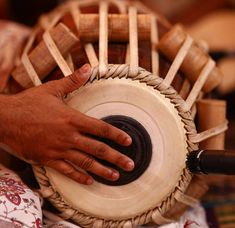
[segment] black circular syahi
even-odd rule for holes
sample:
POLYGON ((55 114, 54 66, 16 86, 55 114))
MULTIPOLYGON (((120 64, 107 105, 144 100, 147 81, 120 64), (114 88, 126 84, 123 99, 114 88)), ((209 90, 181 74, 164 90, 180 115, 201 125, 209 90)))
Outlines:
POLYGON ((129 172, 125 171, 118 167, 106 161, 98 159, 97 160, 102 164, 117 170, 120 174, 120 178, 116 181, 109 181, 91 173, 90 174, 95 180, 101 183, 112 186, 119 186, 127 184, 139 178, 145 171, 148 167, 150 163, 152 155, 152 146, 151 139, 148 133, 144 127, 137 121, 132 118, 126 116, 118 115, 112 115, 114 116, 109 116, 102 119, 104 121, 124 131, 131 136, 132 140, 132 144, 127 147, 119 145, 110 140, 105 139, 101 138, 95 138, 98 140, 108 145, 114 149, 131 158, 135 162, 135 167, 133 171, 129 172))

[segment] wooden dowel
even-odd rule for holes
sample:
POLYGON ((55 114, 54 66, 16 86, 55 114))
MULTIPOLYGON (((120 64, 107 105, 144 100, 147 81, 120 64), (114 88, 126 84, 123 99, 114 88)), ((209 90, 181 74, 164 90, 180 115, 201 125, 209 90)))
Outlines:
MULTIPOLYGON (((33 51, 29 54, 29 58, 36 71, 38 75, 41 80, 45 78, 54 68, 57 65, 52 56, 49 52, 43 40, 33 49, 33 51)), ((84 42, 93 42, 99 40, 99 14, 80 14, 80 17, 77 19, 79 23, 79 38, 84 42)), ((129 21, 127 14, 123 15, 117 14, 112 14, 108 16, 108 26, 109 24, 108 32, 109 40, 116 41, 129 41, 129 29, 128 25, 129 21)), ((61 23, 51 30, 50 33, 53 39, 57 45, 62 55, 65 56, 78 42, 78 38, 63 24, 61 23)), ((137 19, 138 25, 138 38, 141 40, 150 40, 150 35, 151 19, 150 15, 138 15, 137 19)), ((27 88, 32 87, 33 85, 23 65, 23 63, 12 72, 13 77, 22 87, 27 88)))
MULTIPOLYGON (((56 63, 54 59, 48 49, 44 41, 41 41, 32 51, 29 55, 29 59, 33 66, 36 72, 41 80, 47 76, 56 66, 56 63)), ((71 49, 80 41, 78 39, 64 24, 60 23, 55 28, 51 29, 50 34, 56 45, 63 56, 66 56, 71 49)), ((17 67, 16 67, 12 74, 13 78, 24 88, 28 88, 33 86, 33 84, 23 64, 21 64, 17 67)))
MULTIPOLYGON (((198 128, 199 132, 201 132, 208 129, 209 128, 217 126, 225 122, 226 120, 226 102, 221 100, 210 100, 204 99, 206 100, 200 100, 197 105, 198 111, 198 128)), ((224 150, 225 133, 222 133, 218 135, 208 139, 200 143, 200 148, 203 149, 217 149, 224 150)), ((232 180, 227 177, 229 176, 221 175, 211 175, 210 177, 206 177, 205 181, 211 186, 216 186, 223 189, 225 184, 232 181, 232 180)))
POLYGON ((223 72, 223 76, 222 81, 218 87, 218 91, 220 95, 225 95, 235 91, 235 57, 231 57, 229 58, 225 58, 219 61, 218 65, 222 72, 223 72))
POLYGON ((189 80, 186 78, 184 81, 180 91, 179 94, 184 100, 186 99, 190 91, 191 86, 189 80))
MULTIPOLYGON (((201 132, 206 130, 217 126, 226 122, 226 102, 222 100, 201 99, 197 104, 198 122, 198 131, 201 132)), ((200 148, 205 149, 224 149, 225 133, 222 133, 218 135, 208 139, 200 143, 200 148)))
MULTIPOLYGON (((108 35, 109 41, 114 41, 125 42, 129 41, 129 28, 128 26, 129 22, 128 15, 126 14, 112 14, 108 15, 108 35)), ((99 40, 99 14, 80 14, 80 16, 77 20, 79 21, 79 37, 81 41, 86 42, 95 42, 99 40)), ((138 30, 138 39, 141 40, 150 40, 151 17, 147 14, 139 14, 137 18, 138 30)))
MULTIPOLYGON (((201 72, 203 68, 207 63, 210 57, 200 48, 194 43, 193 43, 186 56, 181 66, 181 70, 192 83, 196 81, 201 72)), ((177 25, 164 35, 157 46, 160 51, 170 60, 173 61, 178 52, 183 44, 188 34, 183 30, 181 26, 177 25)), ((202 90, 207 93, 209 92, 219 85, 223 74, 221 72, 216 66, 211 72, 202 90)))
POLYGON ((209 59, 207 63, 200 73, 198 77, 196 82, 194 84, 186 100, 186 105, 187 103, 188 108, 191 108, 196 101, 198 96, 202 90, 203 87, 208 79, 208 78, 210 74, 213 70, 215 66, 215 62, 211 59, 209 59))

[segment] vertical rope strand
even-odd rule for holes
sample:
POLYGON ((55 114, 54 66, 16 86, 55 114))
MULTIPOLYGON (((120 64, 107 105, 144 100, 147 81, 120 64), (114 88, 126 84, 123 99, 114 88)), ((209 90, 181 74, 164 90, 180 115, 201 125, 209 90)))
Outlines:
POLYGON ((204 94, 201 90, 199 93, 199 94, 196 99, 194 103, 191 108, 191 115, 193 119, 195 119, 197 112, 197 101, 199 101, 203 98, 204 94))
POLYGON ((179 93, 180 96, 185 100, 187 97, 190 91, 191 85, 188 79, 186 78, 185 77, 183 84, 179 93))
POLYGON ((130 49, 130 76, 134 76, 138 74, 139 61, 138 56, 138 38, 137 15, 137 10, 135 7, 131 6, 130 5, 129 12, 129 37, 130 45, 129 43, 130 49))
POLYGON ((101 76, 105 75, 107 71, 108 59, 108 2, 106 1, 101 1, 100 4, 99 13, 100 17, 99 26, 100 26, 99 31, 99 70, 100 76, 101 76))
POLYGON ((191 109, 192 106, 196 100, 200 92, 208 77, 210 73, 213 69, 215 66, 215 62, 211 59, 209 59, 209 60, 201 72, 190 93, 186 100, 186 103, 188 107, 188 109, 191 109))
POLYGON ((126 49, 125 63, 128 64, 130 64, 130 48, 129 44, 127 44, 126 49))
POLYGON ((151 18, 151 42, 152 48, 151 52, 152 66, 152 73, 156 75, 159 75, 159 55, 157 49, 156 51, 156 46, 159 41, 159 37, 158 30, 157 20, 156 16, 152 15, 151 18))
POLYGON ((80 22, 79 20, 80 16, 80 12, 81 14, 78 2, 76 2, 70 5, 70 9, 71 15, 75 24, 77 31, 78 32, 79 32, 80 22))
POLYGON ((176 56, 166 76, 164 80, 164 83, 169 86, 172 82, 180 67, 190 48, 193 42, 193 39, 189 36, 188 35, 184 42, 182 46, 176 56))
MULTIPOLYGON (((99 63, 98 59, 97 57, 93 46, 92 43, 88 43, 84 45, 84 48, 88 59, 91 66, 94 67, 98 65, 99 63)), ((76 26, 77 31, 79 34, 80 23, 80 19, 79 21, 81 11, 80 10, 78 2, 73 3, 75 4, 71 4, 71 14, 74 22, 76 26)))
POLYGON ((94 67, 100 64, 99 63, 99 62, 97 57, 93 46, 92 43, 88 43, 84 45, 84 48, 90 64, 93 68, 94 67))
POLYGON ((62 55, 61 54, 55 43, 52 38, 48 31, 44 33, 43 38, 44 41, 50 53, 61 70, 65 77, 69 75, 73 73, 72 72, 66 61, 62 55))
POLYGON ((22 58, 22 62, 30 78, 34 85, 34 86, 38 86, 42 84, 41 80, 40 79, 31 62, 27 54, 25 53, 23 53, 22 58))
POLYGON ((32 47, 36 37, 36 33, 37 34, 39 29, 38 28, 36 29, 32 32, 32 34, 27 42, 25 47, 23 51, 23 54, 27 54, 30 50, 32 47))
POLYGON ((72 72, 76 71, 75 70, 75 67, 73 61, 72 55, 69 53, 66 59, 66 61, 68 65, 72 72))
POLYGON ((28 54, 35 40, 36 36, 37 32, 38 34, 38 29, 35 29, 27 42, 27 43, 24 49, 22 54, 21 61, 23 64, 30 78, 34 85, 34 86, 38 86, 42 84, 42 83, 30 60, 28 56, 28 54))

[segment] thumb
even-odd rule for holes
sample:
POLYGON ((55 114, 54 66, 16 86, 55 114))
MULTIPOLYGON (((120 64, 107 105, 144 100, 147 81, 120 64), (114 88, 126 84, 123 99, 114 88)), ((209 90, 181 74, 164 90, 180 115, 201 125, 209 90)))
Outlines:
POLYGON ((88 64, 86 64, 81 67, 81 68, 77 70, 72 74, 66 77, 55 82, 55 87, 54 87, 58 95, 58 93, 63 97, 69 93, 70 93, 82 86, 82 85, 86 83, 90 76, 91 72, 91 66, 88 64))

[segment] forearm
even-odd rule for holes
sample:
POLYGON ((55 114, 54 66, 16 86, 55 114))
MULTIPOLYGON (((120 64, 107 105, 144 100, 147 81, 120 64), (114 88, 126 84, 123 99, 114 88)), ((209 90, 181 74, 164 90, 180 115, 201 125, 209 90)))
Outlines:
POLYGON ((5 127, 4 125, 5 121, 5 102, 4 100, 5 96, 0 94, 0 166, 2 165, 8 167, 9 167, 10 163, 10 158, 9 153, 12 154, 10 150, 6 145, 2 143, 4 135, 5 127))
POLYGON ((17 131, 17 126, 19 126, 19 124, 17 124, 17 117, 19 114, 19 109, 20 105, 17 101, 16 95, 4 95, 0 94, 0 148, 17 157, 21 159, 22 159, 22 156, 20 156, 20 153, 16 153, 16 151, 14 147, 14 142, 17 137, 16 133, 19 132, 19 128, 17 131))
POLYGON ((5 134, 7 134, 6 130, 5 132, 7 121, 7 114, 5 114, 9 111, 7 110, 8 108, 7 104, 8 98, 8 96, 6 95, 0 95, 0 143, 3 143, 4 142, 5 134))

